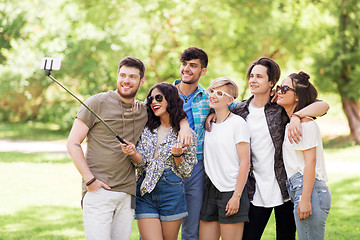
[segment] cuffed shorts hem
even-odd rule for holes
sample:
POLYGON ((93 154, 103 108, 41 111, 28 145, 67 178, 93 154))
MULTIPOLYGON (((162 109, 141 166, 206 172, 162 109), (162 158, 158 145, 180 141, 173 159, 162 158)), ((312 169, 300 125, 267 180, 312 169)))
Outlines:
POLYGON ((186 212, 178 214, 167 216, 160 216, 159 214, 149 213, 135 214, 134 217, 136 220, 149 218, 153 218, 160 219, 160 221, 173 221, 185 218, 187 216, 187 212, 186 212))
POLYGON ((136 207, 134 217, 135 219, 154 218, 159 219, 162 221, 172 221, 184 218, 187 216, 187 212, 184 185, 181 177, 177 176, 170 168, 166 168, 163 172, 163 174, 158 181, 154 189, 150 193, 146 193, 143 195, 140 194, 140 188, 144 179, 146 173, 138 179, 137 186, 137 190, 136 207))
POLYGON ((159 219, 160 218, 159 214, 151 213, 144 213, 140 214, 136 214, 134 215, 134 219, 138 220, 139 219, 151 218, 155 218, 159 219))
POLYGON ((163 221, 173 221, 185 218, 187 216, 187 212, 183 212, 185 213, 175 214, 177 215, 164 216, 160 216, 160 220, 163 221))

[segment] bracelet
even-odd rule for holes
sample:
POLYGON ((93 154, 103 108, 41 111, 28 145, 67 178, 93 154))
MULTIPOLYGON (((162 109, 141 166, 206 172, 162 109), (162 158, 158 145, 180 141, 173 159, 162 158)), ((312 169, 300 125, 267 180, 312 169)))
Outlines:
POLYGON ((180 157, 184 155, 184 153, 183 153, 179 155, 174 155, 172 154, 173 157, 176 158, 180 157))
POLYGON ((239 196, 237 197, 241 198, 241 196, 236 190, 235 188, 234 192, 239 196))
POLYGON ((291 116, 291 117, 296 116, 297 117, 301 120, 302 119, 300 115, 293 113, 291 116))
POLYGON ((88 186, 92 184, 92 183, 96 181, 96 178, 94 177, 86 183, 86 186, 88 186))

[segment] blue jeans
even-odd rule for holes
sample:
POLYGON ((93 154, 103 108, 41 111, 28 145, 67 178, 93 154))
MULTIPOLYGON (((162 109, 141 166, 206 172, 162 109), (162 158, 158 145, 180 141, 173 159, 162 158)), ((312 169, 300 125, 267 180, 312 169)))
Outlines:
POLYGON ((200 211, 202 206, 204 189, 204 180, 205 174, 204 170, 203 161, 199 161, 194 167, 192 174, 190 177, 184 179, 185 187, 186 198, 188 210, 188 216, 184 219, 182 223, 181 234, 181 240, 197 240, 199 236, 199 227, 200 211))
POLYGON ((152 218, 157 218, 161 221, 172 221, 181 219, 187 216, 187 215, 184 184, 183 183, 182 178, 178 177, 170 168, 166 168, 163 173, 152 192, 144 194, 142 197, 140 194, 140 186, 144 179, 144 175, 139 178, 137 182, 136 199, 135 219, 152 218))
POLYGON ((291 177, 287 180, 287 187, 290 197, 294 204, 294 214, 297 231, 298 236, 299 240, 308 240, 312 239, 317 240, 324 239, 325 231, 325 223, 329 213, 331 205, 331 195, 330 191, 325 182, 315 179, 313 190, 311 194, 311 199, 312 215, 304 220, 300 221, 297 212, 297 208, 301 199, 302 192, 303 188, 303 177, 300 173, 296 173, 291 177))

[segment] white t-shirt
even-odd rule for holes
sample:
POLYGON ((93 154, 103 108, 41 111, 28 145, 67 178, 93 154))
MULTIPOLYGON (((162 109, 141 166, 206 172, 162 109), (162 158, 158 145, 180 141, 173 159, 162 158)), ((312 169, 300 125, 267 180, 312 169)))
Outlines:
POLYGON ((204 163, 205 171, 213 184, 220 192, 231 191, 235 189, 240 163, 237 153, 236 144, 240 142, 245 142, 249 143, 250 137, 246 121, 241 117, 237 115, 233 115, 225 121, 220 123, 212 123, 211 133, 206 131, 204 142, 204 163))
MULTIPOLYGON (((321 136, 319 128, 315 121, 310 121, 301 123, 302 132, 302 136, 301 141, 297 144, 291 144, 288 138, 285 137, 283 145, 283 155, 286 172, 288 178, 289 178, 296 173, 299 172, 303 175, 305 164, 303 151, 311 148, 316 147, 316 179, 326 182, 327 180, 323 148, 321 136)), ((287 136, 288 128, 289 124, 287 124, 285 132, 285 136, 287 136)))
POLYGON ((249 109, 249 114, 247 117, 247 121, 250 131, 251 147, 253 167, 254 169, 253 174, 256 180, 255 191, 253 198, 252 204, 261 207, 274 207, 283 204, 283 200, 278 182, 275 175, 274 164, 274 159, 275 149, 272 141, 267 122, 264 110, 264 107, 260 108, 255 108, 250 102, 249 109))

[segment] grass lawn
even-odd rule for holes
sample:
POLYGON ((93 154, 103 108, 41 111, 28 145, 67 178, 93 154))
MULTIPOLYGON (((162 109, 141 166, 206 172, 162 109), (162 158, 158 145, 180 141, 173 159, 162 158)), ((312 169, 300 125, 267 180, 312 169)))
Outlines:
MULTIPOLYGON (((1 171, 0 178, 1 185, 0 190, 2 196, 0 200, 0 239, 83 239, 82 213, 80 207, 80 176, 69 158, 65 156, 55 156, 47 154, 0 153, 0 167, 1 171)), ((360 176, 356 174, 348 174, 332 172, 329 175, 329 185, 333 195, 332 208, 327 222, 326 239, 357 239, 360 234, 360 191, 355 190, 360 188, 360 176)), ((274 218, 273 215, 262 239, 275 239, 275 229, 274 218)), ((134 221, 131 239, 137 239, 139 235, 134 221)), ((343 154, 350 152, 354 148, 348 148, 343 154)))
MULTIPOLYGON (((81 184, 81 178, 68 156, 56 154, 29 154, 10 152, 0 152, 0 194, 0 240, 29 239, 33 240, 78 239, 84 239, 82 213, 80 206, 81 184)), ((360 233, 360 178, 359 171, 355 169, 346 169, 353 162, 359 162, 360 146, 353 146, 347 137, 339 137, 324 141, 326 159, 328 163, 335 162, 345 163, 345 169, 329 169, 329 180, 328 184, 332 193, 332 206, 326 227, 326 235, 325 239, 336 240, 359 239, 360 233)), ((0 138, 52 141, 66 139, 68 132, 57 130, 56 126, 32 124, 32 126, 21 124, 0 125, 0 138)), ((273 215, 261 239, 275 239, 275 221, 273 215)), ((138 230, 134 220, 131 239, 138 239, 138 230)))

